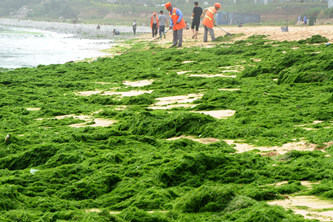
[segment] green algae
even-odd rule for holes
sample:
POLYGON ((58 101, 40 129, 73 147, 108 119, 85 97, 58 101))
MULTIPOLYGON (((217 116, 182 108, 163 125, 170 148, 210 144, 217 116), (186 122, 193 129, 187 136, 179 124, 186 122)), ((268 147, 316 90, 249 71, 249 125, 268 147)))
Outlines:
MULTIPOLYGON (((303 138, 320 146, 333 140, 332 73, 332 51, 325 45, 315 45, 296 42, 273 42, 262 36, 254 36, 234 44, 221 43, 209 49, 195 47, 178 50, 166 49, 152 45, 148 50, 141 44, 114 58, 100 58, 93 62, 71 63, 1 71, 0 78, 0 139, 11 133, 9 140, 0 144, 0 220, 7 221, 212 221, 305 221, 302 217, 276 206, 269 206, 263 201, 283 198, 281 194, 296 194, 305 190, 300 180, 323 181, 310 194, 333 198, 330 191, 333 174, 331 159, 320 151, 293 151, 275 158, 261 156, 256 150, 238 154, 233 147, 225 143, 223 139, 236 139, 260 146, 270 146, 279 145, 303 138), (140 88, 154 92, 134 97, 123 97, 99 95, 79 96, 76 92, 101 90, 129 91, 137 87, 124 87, 123 80, 155 79, 154 83, 140 88), (203 97, 193 102, 193 107, 158 111, 147 109, 161 97, 192 94, 203 93, 203 97), (82 122, 76 118, 50 119, 56 116, 69 114, 94 116, 119 121, 110 127, 98 127, 72 128, 67 125, 82 122), (244 65, 244 70, 237 74, 237 78, 216 78, 192 77, 187 74, 177 75, 177 71, 190 71, 197 74, 212 74, 221 73, 221 67, 244 65), (189 112, 205 110, 235 110, 236 114, 231 118, 219 120, 207 115, 189 112), (182 135, 194 135, 200 137, 212 137, 222 140, 211 144, 203 144, 187 139, 169 141, 165 139, 182 135), (324 121, 310 131, 294 125, 309 124, 316 120, 324 121), (281 181, 290 183, 276 187, 266 185, 281 181), (240 88, 240 91, 221 91, 222 88, 240 88), (26 107, 42 108, 36 111, 28 111, 26 107), (116 110, 115 106, 127 106, 125 110, 116 110), (101 212, 85 212, 96 207, 101 212), (112 84, 101 85, 95 82, 107 82, 112 84), (112 216, 109 211, 120 211, 112 216), (39 170, 32 175, 31 169, 39 170), (253 59, 262 59, 258 63, 253 59), (189 64, 182 61, 194 61, 189 64)), ((325 150, 330 154, 332 147, 325 150)))

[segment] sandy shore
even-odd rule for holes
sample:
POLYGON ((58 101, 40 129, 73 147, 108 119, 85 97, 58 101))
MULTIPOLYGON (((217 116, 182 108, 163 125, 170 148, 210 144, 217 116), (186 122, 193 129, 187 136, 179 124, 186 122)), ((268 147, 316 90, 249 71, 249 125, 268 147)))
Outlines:
MULTIPOLYGON (((314 35, 320 35, 324 36, 329 39, 329 43, 333 43, 333 26, 324 26, 289 26, 289 32, 281 32, 281 28, 278 26, 257 26, 241 27, 223 26, 220 27, 231 34, 236 34, 243 33, 244 35, 236 38, 233 40, 241 40, 246 38, 252 35, 268 35, 267 39, 282 41, 295 41, 308 38, 314 35)), ((197 46, 210 47, 210 45, 216 44, 212 42, 203 43, 203 29, 201 25, 199 32, 198 39, 192 39, 192 30, 184 30, 184 35, 183 39, 184 41, 183 46, 186 47, 197 46)), ((165 45, 166 47, 170 45, 172 41, 172 31, 168 31, 166 39, 152 39, 151 34, 147 34, 142 38, 146 41, 150 41, 159 42, 162 46, 165 45)), ((215 36, 217 37, 226 35, 226 33, 219 29, 215 27, 215 36)), ((208 39, 210 42, 210 35, 208 39)))

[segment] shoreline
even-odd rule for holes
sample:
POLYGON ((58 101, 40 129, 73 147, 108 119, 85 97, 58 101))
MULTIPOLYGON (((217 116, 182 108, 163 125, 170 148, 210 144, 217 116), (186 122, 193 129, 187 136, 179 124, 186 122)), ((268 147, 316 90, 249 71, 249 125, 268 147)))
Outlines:
POLYGON ((133 35, 131 26, 102 25, 100 24, 101 27, 98 31, 96 28, 98 24, 84 24, 80 23, 72 24, 74 23, 51 22, 45 21, 25 20, 4 18, 0 18, 0 25, 39 29, 47 31, 51 31, 59 33, 70 34, 74 35, 75 38, 95 39, 112 38, 117 39, 126 38, 131 38, 145 33, 150 32, 150 27, 140 26, 137 27, 137 35, 133 35), (113 29, 115 28, 120 31, 120 35, 118 36, 113 35, 113 29))

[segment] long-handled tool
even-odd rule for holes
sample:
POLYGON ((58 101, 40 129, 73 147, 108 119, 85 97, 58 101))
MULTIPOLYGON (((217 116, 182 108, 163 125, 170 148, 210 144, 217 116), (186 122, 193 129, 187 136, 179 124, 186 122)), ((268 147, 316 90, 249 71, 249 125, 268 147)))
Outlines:
MULTIPOLYGON (((151 41, 155 40, 161 37, 158 36, 156 37, 154 37, 151 41)), ((164 37, 166 33, 172 29, 168 29, 168 30, 164 32, 164 37)))
POLYGON ((227 33, 227 35, 231 35, 231 36, 235 34, 232 34, 219 27, 219 26, 216 25, 214 26, 221 30, 227 33))

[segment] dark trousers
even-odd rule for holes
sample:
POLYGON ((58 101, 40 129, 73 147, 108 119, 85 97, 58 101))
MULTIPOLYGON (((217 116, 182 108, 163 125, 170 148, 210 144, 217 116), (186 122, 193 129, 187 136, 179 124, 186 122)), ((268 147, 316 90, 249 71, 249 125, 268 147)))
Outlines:
POLYGON ((163 25, 161 26, 159 26, 159 35, 162 40, 162 32, 165 38, 165 26, 163 25))
POLYGON ((155 23, 153 23, 152 28, 152 37, 155 37, 157 34, 157 24, 155 23))

